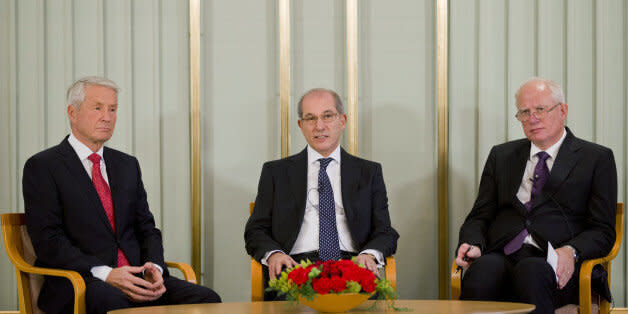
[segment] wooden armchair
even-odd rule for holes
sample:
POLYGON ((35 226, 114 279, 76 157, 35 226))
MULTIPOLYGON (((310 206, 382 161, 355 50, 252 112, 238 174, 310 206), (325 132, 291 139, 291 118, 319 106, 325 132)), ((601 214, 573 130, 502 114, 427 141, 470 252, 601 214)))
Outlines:
MULTIPOLYGON (((611 250, 607 256, 600 258, 582 261, 579 277, 579 308, 574 305, 567 305, 556 310, 557 313, 578 313, 578 308, 580 314, 590 314, 594 312, 593 308, 598 307, 598 304, 592 302, 591 281, 592 270, 595 265, 602 265, 607 273, 607 279, 610 289, 611 279, 611 262, 617 255, 621 246, 621 242, 623 237, 624 227, 624 203, 618 203, 617 207, 615 223, 616 237, 615 242, 611 250)), ((461 278, 462 272, 457 272, 457 266, 454 260, 451 270, 451 299, 456 300, 460 298, 461 288, 461 278)), ((610 306, 609 302, 600 297, 599 308, 599 312, 605 314, 610 313, 610 306)))
MULTIPOLYGON (((264 301, 264 293, 263 270, 262 265, 258 262, 255 259, 251 258, 251 301, 264 301)), ((393 289, 396 289, 396 263, 394 257, 391 256, 386 258, 386 265, 384 269, 384 278, 389 280, 393 289)), ((252 214, 254 207, 255 203, 251 201, 250 206, 249 214, 252 214)))
MULTIPOLYGON (((64 277, 71 281, 74 290, 74 314, 85 314, 85 284, 83 279, 79 273, 75 271, 59 269, 37 267, 33 266, 36 256, 25 226, 25 215, 21 213, 13 214, 1 214, 1 222, 4 246, 9 258, 16 269, 20 313, 43 313, 37 306, 37 300, 43 281, 43 275, 51 276, 64 277)), ((186 263, 166 262, 167 267, 179 269, 183 274, 185 280, 192 283, 196 283, 196 277, 194 272, 190 266, 186 263)))

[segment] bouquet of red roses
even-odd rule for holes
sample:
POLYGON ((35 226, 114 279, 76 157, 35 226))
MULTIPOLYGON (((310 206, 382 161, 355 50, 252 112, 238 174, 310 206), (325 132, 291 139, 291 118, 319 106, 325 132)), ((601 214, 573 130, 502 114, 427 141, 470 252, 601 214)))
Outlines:
POLYGON ((360 293, 371 294, 376 292, 379 299, 393 300, 397 298, 397 294, 390 284, 388 280, 376 277, 374 273, 370 271, 363 266, 355 263, 351 260, 344 260, 320 262, 313 263, 309 260, 303 261, 299 264, 282 272, 280 276, 274 279, 270 280, 268 291, 277 291, 279 295, 285 295, 287 300, 292 301, 297 301, 300 296, 312 301, 314 295, 319 294, 321 295, 333 293, 337 294, 346 293, 360 293))

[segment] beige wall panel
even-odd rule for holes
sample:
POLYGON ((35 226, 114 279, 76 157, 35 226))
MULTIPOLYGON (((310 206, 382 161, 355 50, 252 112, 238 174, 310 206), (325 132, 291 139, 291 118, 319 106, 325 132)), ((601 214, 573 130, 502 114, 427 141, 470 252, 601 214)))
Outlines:
POLYGON ((103 4, 102 0, 73 0, 73 24, 74 73, 74 77, 77 79, 84 76, 93 75, 103 75, 103 4))
POLYGON ((546 0, 537 2, 537 23, 538 27, 537 36, 538 61, 537 66, 536 75, 542 77, 551 79, 564 86, 567 73, 564 68, 565 62, 565 1, 563 0, 546 0))
POLYGON ((161 157, 160 136, 161 124, 160 120, 161 108, 160 90, 159 81, 162 75, 159 62, 160 58, 160 13, 159 2, 148 0, 134 2, 132 7, 133 51, 133 83, 132 88, 134 113, 133 117, 134 153, 142 166, 142 177, 148 196, 148 201, 158 226, 161 226, 161 157))
MULTIPOLYGON (((5 43, 0 46, 0 173, 0 213, 17 212, 17 201, 15 184, 17 173, 15 165, 16 160, 15 139, 15 92, 14 88, 15 80, 15 54, 16 50, 15 43, 15 31, 16 5, 15 1, 0 1, 0 43, 5 43)), ((18 306, 16 278, 14 268, 8 259, 4 249, 0 249, 0 278, 3 278, 3 282, 0 286, 0 310, 16 310, 18 306)))
POLYGON ((433 1, 360 1, 361 36, 359 69, 360 73, 359 104, 360 115, 359 136, 360 155, 381 163, 388 193, 389 209, 393 226, 401 235, 396 253, 398 290, 403 299, 434 298, 438 297, 437 276, 437 210, 436 187, 437 179, 435 103, 435 9, 433 1))
MULTIPOLYGON (((613 292, 617 295, 623 292, 623 296, 624 300, 623 305, 626 306, 628 298, 628 274, 626 274, 626 265, 628 264, 628 260, 625 248, 627 244, 628 234, 624 228, 624 236, 621 254, 618 257, 624 259, 617 264, 621 265, 620 272, 623 271, 623 275, 612 278, 620 278, 618 279, 613 279, 622 283, 619 284, 621 288, 617 289, 613 288, 613 292)), ((623 124, 623 139, 624 150, 623 155, 624 173, 620 173, 618 179, 623 181, 624 185, 624 189, 619 191, 619 195, 621 195, 621 199, 624 203, 628 202, 628 172, 625 167, 628 163, 628 113, 624 111, 623 124)), ((623 5, 624 9, 623 17, 624 27, 623 42, 624 82, 624 86, 628 85, 628 39, 626 38, 628 35, 628 3, 624 1, 623 5)), ((624 102, 623 107, 625 111, 628 110, 628 88, 624 88, 624 102)), ((616 159, 620 158, 616 154, 616 159)))
POLYGON ((46 121, 45 139, 44 146, 49 146, 58 144, 64 136, 71 132, 66 112, 66 97, 65 90, 73 82, 72 63, 73 52, 72 47, 72 4, 70 0, 63 1, 49 1, 43 2, 45 9, 45 24, 44 51, 45 61, 44 80, 44 114, 46 121))
MULTIPOLYGON (((477 79, 478 89, 477 136, 475 176, 476 180, 473 185, 473 193, 477 193, 477 186, 491 147, 506 140, 507 134, 508 121, 514 119, 509 114, 510 96, 507 92, 508 81, 507 76, 508 65, 507 46, 508 14, 506 2, 501 0, 479 1, 478 16, 478 75, 477 79)), ((466 212, 470 210, 471 204, 465 204, 466 212)), ((457 228, 453 229, 457 235, 457 228)))
POLYGON ((202 67, 201 92, 203 180, 203 213, 204 217, 203 276, 204 283, 216 290, 226 302, 250 300, 250 260, 245 251, 243 237, 244 227, 249 215, 249 202, 254 201, 262 165, 266 161, 279 158, 280 153, 279 130, 278 65, 277 61, 278 47, 276 22, 278 8, 275 0, 249 0, 245 1, 202 1, 202 36, 201 53, 202 67))
POLYGON ((508 124, 507 135, 508 140, 522 138, 523 134, 520 122, 514 118, 516 111, 514 95, 516 91, 523 81, 535 75, 537 71, 536 37, 537 25, 535 6, 536 1, 526 1, 510 0, 508 3, 508 48, 507 52, 508 64, 508 90, 507 88, 508 111, 507 120, 508 124))
POLYGON ((457 232, 472 204, 477 190, 475 186, 478 179, 475 169, 477 164, 477 147, 479 115, 484 112, 479 112, 478 91, 478 54, 479 24, 481 19, 478 4, 474 1, 456 0, 450 2, 449 22, 450 28, 449 73, 449 129, 451 133, 449 140, 449 190, 450 234, 449 241, 450 251, 449 262, 454 258, 454 252, 458 244, 457 232))
POLYGON ((590 141, 594 139, 595 129, 595 77, 595 44, 594 37, 595 27, 594 23, 595 17, 594 0, 576 0, 567 2, 567 22, 566 37, 567 47, 566 56, 567 64, 566 69, 567 77, 564 88, 566 100, 569 106, 568 122, 577 136, 590 141))
POLYGON ((161 112, 159 118, 161 122, 161 156, 162 222, 163 238, 166 259, 190 263, 191 242, 190 225, 190 184, 189 173, 190 169, 189 120, 189 86, 188 9, 188 3, 184 1, 161 0, 161 26, 160 61, 162 73, 159 89, 161 104, 161 112))
MULTIPOLYGON (((23 165, 30 156, 41 150, 45 143, 46 122, 44 100, 45 85, 43 76, 44 66, 44 31, 43 27, 44 15, 43 1, 17 1, 17 29, 16 56, 17 70, 15 86, 16 94, 16 126, 18 186, 17 187, 18 199, 22 200, 21 177, 23 165)), ((23 210, 23 201, 17 201, 18 208, 23 210)))
POLYGON ((293 22, 291 26, 292 53, 291 60, 292 64, 291 79, 292 89, 290 120, 290 155, 298 153, 307 145, 297 124, 298 114, 296 106, 300 97, 308 90, 319 87, 335 90, 346 104, 347 97, 346 92, 346 75, 345 8, 345 2, 330 0, 314 1, 299 0, 291 2, 291 18, 293 22))
POLYGON ((135 111, 133 97, 134 93, 133 86, 133 40, 134 36, 132 30, 133 17, 131 13, 133 3, 126 0, 109 0, 103 2, 104 18, 104 24, 103 28, 104 38, 104 75, 108 78, 116 82, 121 88, 118 98, 118 106, 116 126, 114 135, 108 143, 108 145, 122 151, 130 154, 134 154, 134 132, 133 128, 134 116, 135 111))
MULTIPOLYGON (((625 119, 626 111, 624 93, 626 86, 624 71, 624 43, 626 35, 624 27, 623 0, 598 0, 596 4, 596 21, 597 25, 596 34, 596 125, 595 141, 613 149, 617 165, 618 177, 618 191, 623 191, 626 182, 625 163, 625 141, 622 137, 625 132, 625 119)), ((614 280, 612 288, 618 304, 625 304, 627 295, 626 288, 625 265, 626 261, 625 252, 625 245, 623 245, 618 262, 613 264, 612 273, 614 278, 620 278, 624 280, 614 280)), ((618 201, 626 200, 626 194, 618 193, 618 201)))

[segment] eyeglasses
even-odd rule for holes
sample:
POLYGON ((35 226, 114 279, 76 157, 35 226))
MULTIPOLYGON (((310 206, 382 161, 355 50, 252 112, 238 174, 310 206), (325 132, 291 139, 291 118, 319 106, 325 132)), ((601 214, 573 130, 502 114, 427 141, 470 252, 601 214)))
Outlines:
POLYGON ((519 111, 515 114, 515 118, 522 122, 528 121, 531 117, 533 114, 537 119, 541 120, 542 119, 550 112, 555 108, 561 104, 562 103, 557 103, 557 104, 548 109, 544 107, 538 107, 533 111, 527 110, 529 109, 519 111))
POLYGON ((323 115, 319 117, 318 116, 308 115, 300 120, 309 125, 315 125, 319 119, 319 118, 325 123, 330 123, 336 120, 339 115, 338 113, 324 113, 323 115))

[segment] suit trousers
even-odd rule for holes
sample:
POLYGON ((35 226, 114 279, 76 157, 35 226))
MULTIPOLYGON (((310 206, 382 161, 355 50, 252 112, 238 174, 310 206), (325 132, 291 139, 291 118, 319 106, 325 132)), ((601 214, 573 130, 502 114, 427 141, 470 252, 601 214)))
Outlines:
POLYGON ((554 272, 546 260, 546 253, 533 246, 525 244, 520 250, 507 256, 502 252, 492 252, 482 256, 473 262, 464 274, 462 282, 461 300, 499 301, 520 302, 533 304, 537 307, 533 313, 554 313, 554 309, 567 304, 578 304, 578 276, 580 263, 576 263, 576 268, 572 277, 564 288, 559 290, 554 272))
MULTIPOLYGON (((85 279, 86 289, 86 313, 104 314, 111 310, 135 307, 182 304, 209 303, 217 303, 221 302, 220 296, 212 290, 206 287, 190 283, 172 276, 167 276, 164 280, 166 291, 161 298, 151 302, 136 303, 129 300, 122 291, 99 279, 91 277, 85 279)), ((72 313, 73 309, 73 302, 66 305, 61 313, 72 313)))

